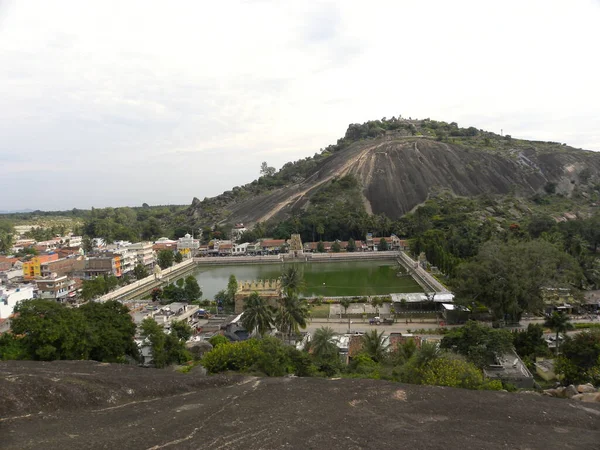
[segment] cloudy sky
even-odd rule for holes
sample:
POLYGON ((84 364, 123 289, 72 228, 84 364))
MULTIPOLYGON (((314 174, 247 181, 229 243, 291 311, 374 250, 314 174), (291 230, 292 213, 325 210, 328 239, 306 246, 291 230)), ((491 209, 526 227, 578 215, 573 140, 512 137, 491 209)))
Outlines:
POLYGON ((218 1, 56 1, 0 0, 0 210, 33 208, 46 210, 148 204, 189 204, 194 197, 212 196, 258 177, 261 160, 279 168, 287 161, 309 156, 343 136, 347 124, 396 115, 452 121, 518 137, 565 142, 577 147, 600 151, 600 0, 413 1, 218 1))

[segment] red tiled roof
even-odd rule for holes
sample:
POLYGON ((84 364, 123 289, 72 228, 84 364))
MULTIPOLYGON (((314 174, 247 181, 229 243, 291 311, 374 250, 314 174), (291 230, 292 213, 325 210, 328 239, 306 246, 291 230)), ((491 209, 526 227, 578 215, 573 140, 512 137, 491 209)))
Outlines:
POLYGON ((287 242, 283 239, 266 239, 262 241, 261 241, 260 245, 263 247, 280 247, 286 243, 287 242))
POLYGON ((230 249, 232 248, 232 244, 228 243, 230 244, 221 244, 218 246, 219 250, 224 249, 230 249))

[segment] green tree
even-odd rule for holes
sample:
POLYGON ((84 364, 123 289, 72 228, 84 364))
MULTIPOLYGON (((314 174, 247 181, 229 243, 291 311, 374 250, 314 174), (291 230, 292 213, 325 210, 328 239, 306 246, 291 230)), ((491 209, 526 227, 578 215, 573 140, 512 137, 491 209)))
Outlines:
POLYGON ((293 295, 291 296, 287 296, 280 300, 279 306, 276 310, 274 320, 274 324, 282 334, 288 336, 288 338, 293 334, 297 334, 300 329, 305 329, 307 324, 307 320, 310 314, 306 300, 300 300, 297 296, 293 295))
POLYGON ((179 252, 177 252, 174 257, 174 262, 178 264, 182 262, 183 260, 183 255, 179 252))
POLYGON ((234 274, 232 274, 229 276, 226 294, 227 301, 226 302, 227 305, 233 308, 235 304, 235 296, 238 290, 238 283, 236 278, 234 274))
POLYGON ((89 236, 85 235, 82 239, 82 247, 86 255, 93 251, 93 242, 91 238, 89 236))
POLYGON ((560 343, 560 333, 564 334, 569 330, 574 328, 570 321, 568 315, 554 311, 550 317, 545 320, 544 326, 549 328, 556 333, 556 355, 560 354, 559 353, 560 343))
POLYGON ((12 223, 4 220, 0 220, 0 253, 9 253, 13 245, 14 229, 12 223))
POLYGON ((172 266, 174 261, 174 255, 172 251, 170 250, 160 250, 158 253, 157 258, 157 262, 161 269, 165 269, 172 266))
POLYGON ((483 383, 483 379, 482 372, 473 364, 456 357, 450 355, 446 355, 440 358, 437 358, 425 365, 422 371, 421 380, 421 384, 464 388, 469 389, 478 389, 483 383))
POLYGON ((564 376, 563 382, 570 383, 590 382, 595 385, 600 384, 600 329, 593 329, 588 331, 584 331, 573 336, 566 336, 561 348, 561 356, 557 359, 556 372, 564 376))
POLYGON ((523 311, 538 312, 544 305, 543 290, 549 286, 557 288, 562 287, 572 288, 580 286, 583 280, 583 273, 576 260, 558 249, 554 245, 542 240, 524 242, 509 240, 508 242, 494 241, 486 242, 472 261, 460 265, 453 283, 458 300, 465 302, 479 301, 489 307, 497 319, 504 319, 508 314, 514 321, 518 321, 523 311))
POLYGON ((263 176, 272 176, 276 173, 276 169, 274 167, 270 167, 266 161, 263 161, 261 165, 260 174, 263 176))
POLYGON ((265 299, 261 298, 257 292, 252 292, 244 301, 244 305, 243 314, 241 320, 244 327, 250 333, 257 329, 259 336, 264 336, 268 331, 272 329, 272 324, 273 320, 272 316, 272 312, 265 299))
POLYGON ((337 253, 341 252, 341 246, 338 241, 336 241, 332 244, 331 248, 332 252, 337 253))
POLYGON ((134 267, 134 275, 137 280, 140 280, 149 276, 148 270, 147 270, 145 266, 138 262, 134 267))
POLYGON ((336 345, 333 341, 335 335, 334 330, 330 327, 321 327, 316 330, 310 342, 310 348, 315 358, 323 360, 338 359, 338 349, 336 345))
POLYGON ((304 287, 303 275, 298 265, 291 265, 286 268, 283 272, 281 276, 281 291, 285 297, 292 297, 298 295, 304 287))
POLYGON ((348 241, 347 248, 346 248, 348 252, 355 252, 356 250, 356 243, 354 239, 352 238, 351 237, 348 241))
POLYGON ((182 321, 173 320, 171 323, 171 335, 175 336, 177 339, 185 341, 189 340, 193 333, 192 329, 186 322, 182 321))
POLYGON ((319 241, 317 245, 317 252, 320 253, 325 253, 325 247, 323 242, 321 241, 319 241))
POLYGON ((39 360, 45 360, 88 359, 92 345, 89 338, 90 334, 89 328, 84 316, 79 309, 69 308, 54 301, 39 299, 21 301, 15 308, 15 316, 12 320, 11 330, 16 335, 22 335, 22 344, 28 359, 39 360))
POLYGON ((378 333, 377 330, 371 330, 370 332, 363 334, 361 338, 362 344, 362 351, 370 357, 373 361, 378 362, 382 362, 385 358, 387 347, 384 342, 384 332, 378 333))
POLYGON ((184 295, 186 300, 190 302, 196 301, 202 297, 202 292, 200 287, 195 277, 191 275, 185 278, 184 295))
POLYGON ((344 309, 344 314, 347 315, 347 310, 351 303, 351 300, 348 298, 342 298, 339 303, 344 309))
POLYGON ((494 329, 474 321, 468 321, 465 326, 450 330, 443 338, 440 345, 444 349, 450 349, 466 357, 468 361, 482 368, 489 364, 495 363, 496 358, 510 351, 513 346, 513 336, 508 330, 500 329, 494 329))
POLYGON ((513 332, 513 341, 515 349, 518 355, 525 360, 530 362, 534 362, 537 356, 549 356, 549 351, 548 346, 543 336, 543 329, 542 325, 529 323, 526 330, 513 332))
POLYGON ((382 237, 379 242, 378 249, 380 251, 385 251, 389 250, 389 247, 387 242, 385 238, 382 237))
POLYGON ((180 364, 190 360, 191 356, 185 347, 185 340, 181 339, 177 332, 167 335, 164 331, 161 326, 156 323, 152 318, 145 318, 141 325, 141 335, 147 341, 151 348, 152 352, 152 364, 158 368, 162 368, 172 364, 180 364))
POLYGON ((322 241, 323 235, 325 232, 324 225, 321 223, 319 223, 316 228, 316 231, 319 236, 319 240, 322 241))
POLYGON ((129 313, 129 309, 119 302, 111 300, 103 303, 91 302, 82 305, 79 309, 85 318, 89 331, 90 346, 89 359, 107 362, 124 362, 124 357, 128 356, 138 359, 138 349, 134 339, 136 331, 136 327, 129 313))
POLYGON ((383 298, 379 297, 373 297, 371 300, 372 307, 373 306, 376 310, 376 315, 379 315, 379 309, 383 304, 384 303, 383 298))

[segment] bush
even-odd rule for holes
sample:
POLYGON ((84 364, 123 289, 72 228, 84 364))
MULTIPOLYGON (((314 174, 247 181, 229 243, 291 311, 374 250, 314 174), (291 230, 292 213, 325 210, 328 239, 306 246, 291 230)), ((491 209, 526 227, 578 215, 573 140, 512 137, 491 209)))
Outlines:
POLYGON ((215 348, 221 345, 227 344, 231 341, 224 336, 222 335, 215 335, 209 339, 209 343, 215 348))

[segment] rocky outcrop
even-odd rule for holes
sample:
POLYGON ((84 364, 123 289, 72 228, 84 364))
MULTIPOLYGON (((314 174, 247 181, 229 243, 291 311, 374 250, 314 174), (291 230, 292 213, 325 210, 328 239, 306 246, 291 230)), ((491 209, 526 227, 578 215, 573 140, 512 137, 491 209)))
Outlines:
POLYGON ((576 386, 572 385, 564 387, 560 387, 553 389, 547 389, 543 391, 544 395, 559 398, 565 398, 583 401, 586 402, 600 402, 600 389, 596 389, 592 384, 585 384, 576 386))
MULTIPOLYGON (((396 136, 385 136, 380 138, 359 141, 327 158, 300 182, 255 196, 247 196, 239 199, 224 192, 212 206, 226 212, 223 221, 250 224, 274 218, 282 219, 307 205, 313 195, 323 186, 334 178, 349 174, 356 175, 362 186, 363 201, 368 212, 377 214, 382 213, 393 219, 400 217, 425 201, 433 192, 448 191, 460 196, 474 196, 486 193, 493 194, 513 194, 527 196, 542 191, 547 182, 553 183, 561 194, 570 195, 583 177, 584 170, 586 180, 597 177, 600 172, 600 154, 561 146, 541 151, 535 145, 503 148, 500 152, 442 142, 427 138, 396 136)), ((197 218, 201 216, 200 203, 190 206, 189 214, 197 218)))

